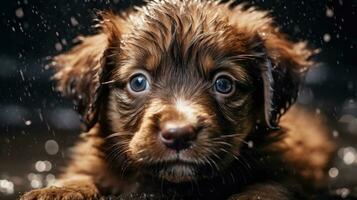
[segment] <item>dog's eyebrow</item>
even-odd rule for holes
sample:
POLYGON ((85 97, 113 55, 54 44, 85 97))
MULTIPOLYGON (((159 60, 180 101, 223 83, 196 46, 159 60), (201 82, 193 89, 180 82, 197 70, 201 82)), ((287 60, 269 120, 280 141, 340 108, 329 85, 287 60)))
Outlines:
POLYGON ((143 62, 141 66, 139 67, 143 68, 149 72, 154 72, 160 64, 161 58, 160 54, 156 53, 146 55, 143 59, 143 62))
POLYGON ((215 67, 216 63, 214 59, 213 60, 212 56, 208 55, 204 55, 201 59, 201 66, 204 70, 206 72, 210 71, 215 67))
POLYGON ((133 74, 134 73, 140 71, 144 71, 151 75, 153 75, 159 64, 155 65, 148 65, 144 62, 148 59, 144 56, 139 59, 135 59, 131 58, 122 60, 119 66, 115 68, 111 74, 111 79, 108 81, 101 84, 108 84, 124 82, 128 81, 133 74))
POLYGON ((251 78, 248 73, 246 67, 245 68, 242 64, 229 60, 224 60, 226 61, 221 61, 221 62, 215 65, 210 69, 210 73, 216 74, 218 72, 227 72, 233 76, 237 81, 244 83, 249 83, 251 80, 251 78))

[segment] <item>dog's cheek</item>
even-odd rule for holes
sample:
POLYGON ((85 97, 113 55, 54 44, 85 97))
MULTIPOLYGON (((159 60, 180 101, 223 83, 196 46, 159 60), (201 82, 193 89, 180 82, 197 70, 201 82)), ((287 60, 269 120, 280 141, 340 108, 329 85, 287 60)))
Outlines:
POLYGON ((124 91, 118 90, 114 90, 110 92, 107 105, 105 122, 107 125, 107 130, 109 131, 105 136, 108 143, 108 148, 114 151, 124 152, 125 156, 128 156, 134 160, 138 160, 140 153, 140 149, 143 149, 142 145, 144 142, 149 142, 148 137, 144 134, 143 138, 137 136, 140 136, 141 131, 139 131, 143 125, 143 114, 146 110, 142 110, 145 106, 127 96, 124 91), (132 143, 139 144, 133 146, 132 143))
POLYGON ((125 130, 125 125, 128 119, 129 118, 124 115, 130 111, 126 109, 123 109, 123 105, 129 104, 130 100, 124 95, 123 94, 119 95, 119 91, 114 90, 112 91, 111 91, 109 96, 108 101, 106 121, 109 125, 111 132, 116 133, 123 132, 127 132, 127 130, 125 130))
POLYGON ((164 106, 160 103, 154 101, 147 106, 147 109, 145 109, 140 117, 141 118, 140 123, 137 130, 133 135, 132 139, 129 143, 129 156, 138 163, 149 164, 145 162, 152 161, 157 161, 164 156, 165 151, 164 146, 160 143, 158 139, 158 135, 159 129, 157 125, 157 121, 158 119, 157 114, 164 106))
POLYGON ((137 161, 138 162, 144 162, 148 160, 149 159, 153 161, 155 156, 159 157, 159 156, 163 151, 162 149, 155 133, 155 128, 151 123, 150 121, 145 119, 145 116, 142 125, 141 123, 141 128, 135 133, 131 140, 129 144, 129 149, 130 157, 137 161))
POLYGON ((221 112, 220 113, 225 120, 220 120, 220 125, 223 129, 222 134, 237 134, 229 141, 235 148, 239 148, 242 144, 247 136, 252 132, 256 122, 256 117, 258 110, 257 106, 253 106, 253 100, 251 96, 247 96, 242 103, 238 105, 234 102, 228 102, 223 105, 221 103, 220 108, 221 112))
POLYGON ((140 128, 140 124, 142 120, 142 116, 144 112, 145 105, 145 99, 134 99, 128 95, 127 95, 125 91, 117 89, 110 92, 109 99, 107 110, 106 119, 109 123, 111 131, 114 132, 122 132, 134 134, 140 128))

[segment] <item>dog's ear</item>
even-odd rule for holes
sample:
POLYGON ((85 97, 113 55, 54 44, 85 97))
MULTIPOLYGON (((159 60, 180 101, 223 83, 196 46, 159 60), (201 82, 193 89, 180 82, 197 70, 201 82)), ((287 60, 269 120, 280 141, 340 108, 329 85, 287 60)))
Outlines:
POLYGON ((107 81, 114 64, 109 61, 111 56, 119 53, 120 47, 121 25, 125 21, 112 13, 100 13, 100 29, 98 34, 91 36, 83 37, 79 37, 79 43, 70 50, 53 58, 52 66, 56 71, 54 78, 57 82, 57 89, 64 95, 73 99, 77 110, 81 115, 87 129, 91 128, 97 121, 105 88, 104 83, 107 81))
POLYGON ((316 52, 309 48, 305 42, 298 42, 296 43, 289 40, 281 33, 275 30, 263 39, 264 46, 267 56, 262 68, 261 69, 261 77, 263 81, 264 105, 264 121, 268 128, 277 128, 279 119, 296 100, 300 86, 308 69, 315 64, 310 60, 311 56, 316 52))
POLYGON ((254 75, 262 79, 263 84, 263 92, 257 95, 263 96, 263 105, 264 109, 260 113, 259 119, 260 123, 269 128, 276 128, 280 117, 290 106, 296 100, 299 87, 308 69, 314 65, 310 57, 318 51, 310 49, 305 42, 294 42, 288 39, 279 29, 270 15, 268 11, 261 11, 247 4, 241 4, 235 7, 231 1, 225 4, 224 14, 228 13, 230 22, 234 26, 248 36, 248 43, 251 44, 252 54, 259 58, 259 62, 264 64, 258 66, 258 73, 254 75))

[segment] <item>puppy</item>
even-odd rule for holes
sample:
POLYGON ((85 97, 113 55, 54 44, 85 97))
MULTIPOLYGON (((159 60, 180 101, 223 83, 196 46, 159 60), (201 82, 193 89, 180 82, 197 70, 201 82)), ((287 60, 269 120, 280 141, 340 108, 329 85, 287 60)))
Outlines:
POLYGON ((198 0, 156 0, 148 2, 146 6, 120 15, 108 12, 100 13, 99 32, 95 35, 81 38, 81 42, 68 52, 54 57, 55 78, 62 93, 74 99, 77 109, 82 116, 88 131, 81 135, 81 141, 76 145, 71 161, 55 185, 51 187, 32 191, 22 196, 22 200, 43 199, 97 199, 110 194, 135 197, 129 194, 149 194, 145 198, 160 196, 164 199, 264 199, 270 200, 307 199, 310 192, 324 189, 326 185, 326 171, 334 148, 321 119, 301 108, 294 106, 286 113, 296 99, 300 84, 307 70, 314 64, 309 58, 315 53, 303 42, 292 42, 277 27, 268 13, 244 5, 198 0))

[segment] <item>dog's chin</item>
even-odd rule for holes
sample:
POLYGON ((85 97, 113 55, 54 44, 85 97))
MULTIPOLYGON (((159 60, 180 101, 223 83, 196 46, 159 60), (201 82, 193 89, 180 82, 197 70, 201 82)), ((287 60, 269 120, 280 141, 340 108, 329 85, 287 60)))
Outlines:
POLYGON ((159 178, 165 180, 169 182, 176 183, 190 182, 195 180, 198 178, 197 175, 197 170, 193 165, 184 163, 177 162, 177 163, 168 164, 158 169, 158 174, 157 174, 159 178))
POLYGON ((202 179, 210 179, 219 173, 210 165, 208 163, 207 166, 203 163, 199 164, 196 162, 190 162, 178 160, 170 161, 162 162, 152 165, 146 167, 147 171, 152 176, 168 182, 175 183, 179 183, 196 182, 202 179))

